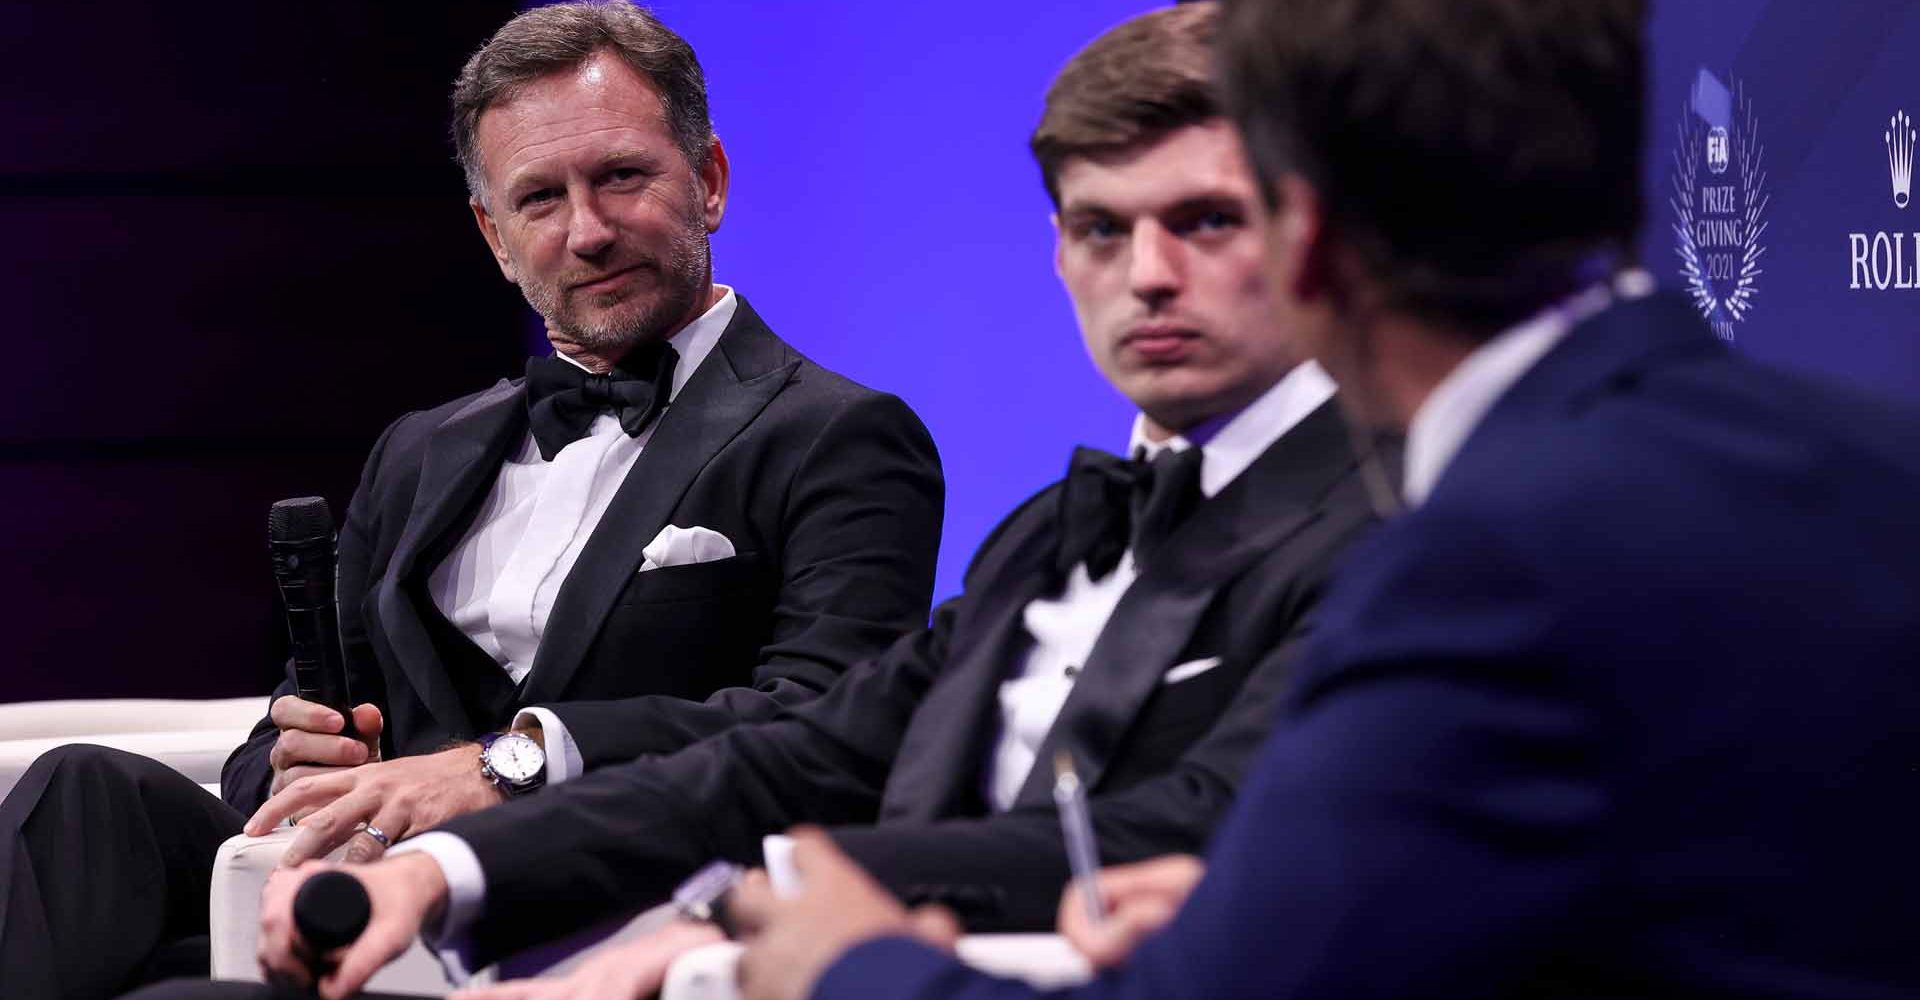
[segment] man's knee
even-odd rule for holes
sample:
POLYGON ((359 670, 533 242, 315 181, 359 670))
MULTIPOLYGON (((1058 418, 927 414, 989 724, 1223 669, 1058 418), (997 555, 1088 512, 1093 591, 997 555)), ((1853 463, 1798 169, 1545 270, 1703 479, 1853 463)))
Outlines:
POLYGON ((179 801, 173 795, 184 794, 205 795, 192 782, 164 764, 133 753, 93 744, 67 744, 45 752, 32 763, 0 807, 0 814, 17 823, 26 823, 32 814, 72 814, 75 809, 94 815, 99 809, 144 811, 155 803, 179 801))
POLYGON ((94 744, 67 744, 45 752, 34 761, 17 785, 18 790, 41 788, 44 794, 119 785, 131 791, 153 768, 165 769, 165 765, 128 752, 94 744))

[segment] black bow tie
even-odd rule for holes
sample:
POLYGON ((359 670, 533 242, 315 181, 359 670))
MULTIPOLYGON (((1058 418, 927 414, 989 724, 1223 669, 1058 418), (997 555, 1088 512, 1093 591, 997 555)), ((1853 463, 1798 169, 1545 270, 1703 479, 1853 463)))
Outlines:
POLYGON ((527 406, 533 435, 543 460, 551 461, 565 446, 585 436, 595 417, 610 407, 629 436, 639 435, 666 406, 678 357, 673 347, 663 341, 649 341, 636 346, 607 374, 591 373, 558 356, 530 358, 526 368, 527 406))
POLYGON ((1060 514, 1062 538, 1055 565, 1063 576, 1084 561, 1091 579, 1099 580, 1114 570, 1124 552, 1131 546, 1136 564, 1144 567, 1161 544, 1198 502, 1201 449, 1166 450, 1150 461, 1128 460, 1096 449, 1076 448, 1062 495, 1060 514))

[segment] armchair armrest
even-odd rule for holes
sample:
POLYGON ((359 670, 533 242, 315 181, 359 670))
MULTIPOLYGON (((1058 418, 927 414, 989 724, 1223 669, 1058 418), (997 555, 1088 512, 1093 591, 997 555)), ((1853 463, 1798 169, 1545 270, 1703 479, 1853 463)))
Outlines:
MULTIPOLYGON (((1051 934, 986 934, 962 936, 955 951, 964 962, 990 974, 1021 979, 1042 990, 1076 985, 1091 979, 1091 970, 1084 958, 1071 948, 1062 936, 1051 934)), ((669 967, 660 1000, 738 1000, 735 971, 743 946, 735 942, 720 942, 684 954, 669 967)))
MULTIPOLYGON (((262 981, 257 959, 261 892, 270 874, 278 865, 296 831, 285 826, 262 837, 236 836, 223 843, 215 857, 209 901, 211 972, 213 979, 262 981)), ((365 988, 369 991, 424 996, 444 996, 452 990, 436 957, 416 939, 405 953, 374 976, 365 988)), ((331 855, 337 861, 344 848, 331 855)))

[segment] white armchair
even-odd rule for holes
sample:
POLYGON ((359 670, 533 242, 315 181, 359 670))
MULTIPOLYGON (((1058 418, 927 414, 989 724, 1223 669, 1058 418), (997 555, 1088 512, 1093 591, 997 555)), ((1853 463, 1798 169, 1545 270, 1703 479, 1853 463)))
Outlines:
POLYGON ((98 744, 155 758, 216 792, 224 759, 245 739, 252 726, 266 714, 266 696, 208 700, 132 699, 86 699, 0 704, 0 797, 4 797, 41 754, 58 746, 75 743, 98 744))

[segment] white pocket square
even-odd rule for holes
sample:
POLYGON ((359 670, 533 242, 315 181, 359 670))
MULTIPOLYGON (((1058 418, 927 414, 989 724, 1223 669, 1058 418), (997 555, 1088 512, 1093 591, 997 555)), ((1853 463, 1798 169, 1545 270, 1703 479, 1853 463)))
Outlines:
POLYGON ((680 527, 669 525, 664 527, 643 550, 644 560, 638 572, 646 572, 657 569, 710 562, 733 557, 736 551, 731 541, 719 532, 702 526, 680 527))
POLYGON ((1206 672, 1220 665, 1222 657, 1214 656, 1191 661, 1177 665, 1168 670, 1164 676, 1162 683, 1170 685, 1187 680, 1206 672))

